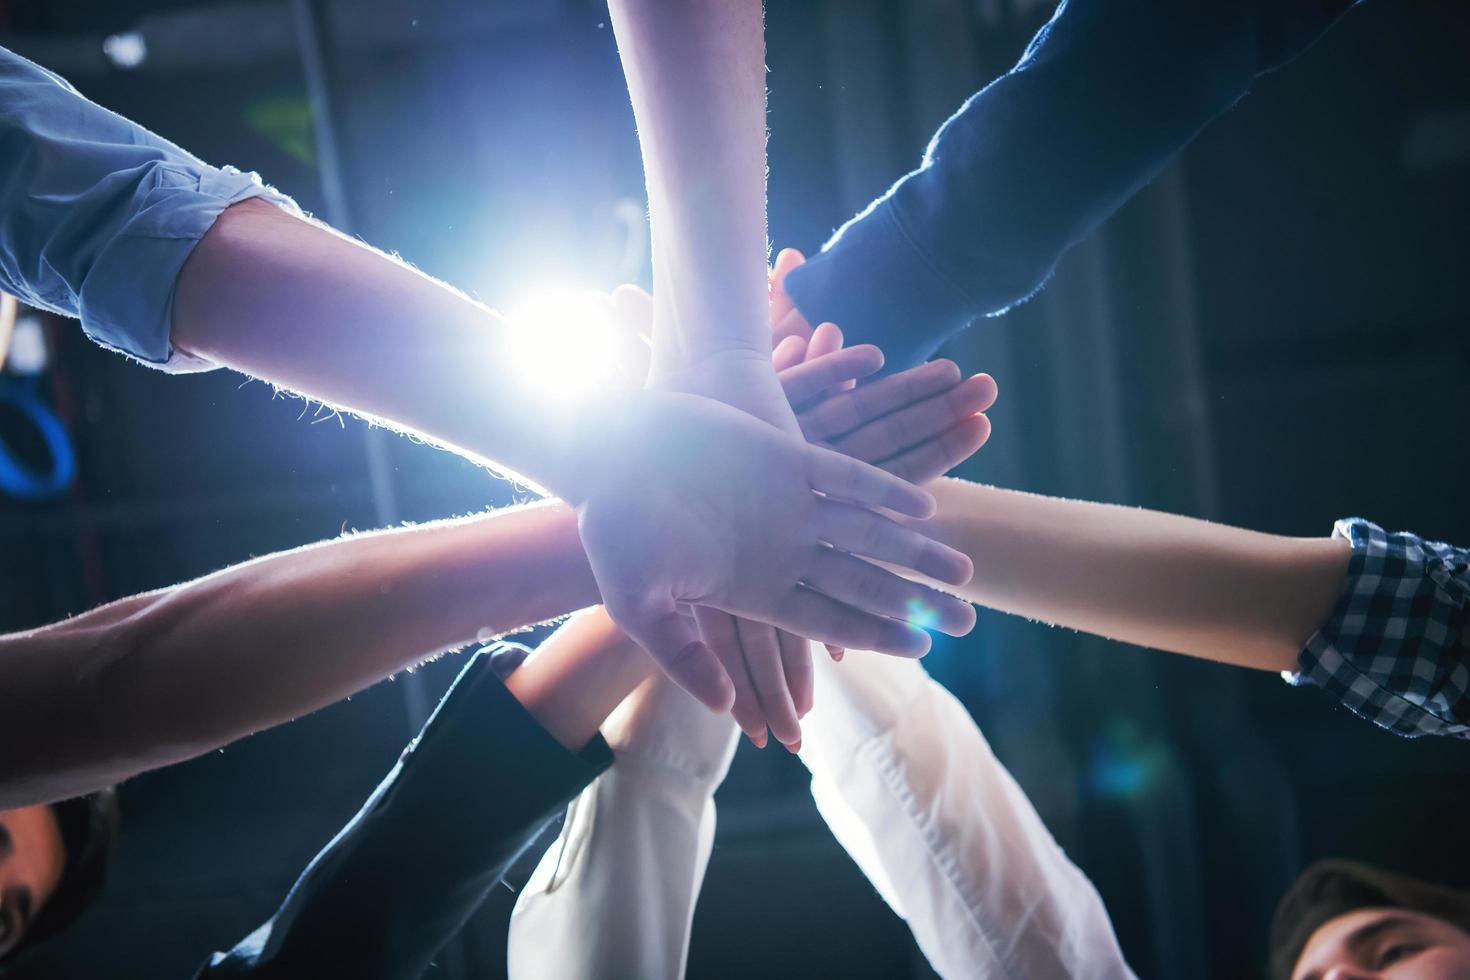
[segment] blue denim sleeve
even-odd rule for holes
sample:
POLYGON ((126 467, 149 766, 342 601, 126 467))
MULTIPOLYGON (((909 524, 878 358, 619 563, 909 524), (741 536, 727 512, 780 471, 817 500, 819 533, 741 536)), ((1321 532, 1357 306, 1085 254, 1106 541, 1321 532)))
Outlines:
POLYGON ((228 205, 257 196, 296 212, 295 202, 264 185, 255 174, 207 165, 180 148, 84 98, 63 79, 4 49, 0 49, 0 287, 32 305, 81 319, 83 330, 96 342, 168 371, 197 370, 211 365, 174 354, 169 337, 174 282, 194 246, 228 205))
POLYGON ((935 134, 919 166, 835 233, 819 255, 789 275, 786 287, 809 322, 835 321, 856 341, 874 341, 893 333, 903 361, 912 337, 937 343, 981 315, 1001 313, 1038 290, 1066 250, 1096 227, 1158 173, 1207 123, 1241 99, 1257 75, 1277 67, 1310 45, 1353 0, 1063 0, 1014 68, 969 99, 935 134))

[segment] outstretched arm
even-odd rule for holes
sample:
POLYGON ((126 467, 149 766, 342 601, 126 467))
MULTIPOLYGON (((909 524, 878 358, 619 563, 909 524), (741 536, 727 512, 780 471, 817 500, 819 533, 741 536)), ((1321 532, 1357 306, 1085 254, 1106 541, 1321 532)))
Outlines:
POLYGON ((1157 512, 1042 497, 948 480, 934 487, 942 509, 930 526, 942 540, 975 557, 977 573, 961 595, 998 609, 1132 643, 1258 669, 1284 672, 1291 683, 1320 687, 1363 718, 1399 735, 1470 737, 1470 624, 1470 550, 1403 532, 1391 533, 1361 518, 1337 521, 1332 538, 1301 538, 1268 535, 1157 512))
POLYGON ((57 624, 0 638, 0 808, 65 798, 117 782, 139 772, 188 758, 329 704, 447 649, 564 614, 599 601, 569 507, 553 502, 420 527, 356 535, 247 562, 179 586, 125 599, 57 624))
POLYGON ((1333 611, 1347 574, 1350 548, 1342 539, 1281 537, 1154 511, 1041 496, 945 478, 931 487, 941 504, 938 516, 928 523, 942 540, 973 557, 977 571, 969 584, 955 591, 972 601, 1007 612, 1136 644, 1263 670, 1294 670, 1301 647, 1333 611))
POLYGON ((765 57, 762 0, 611 0, 610 9, 639 130, 651 213, 656 298, 654 384, 703 362, 729 355, 763 355, 761 366, 769 372, 770 334, 767 328, 765 57))
POLYGON ((1159 173, 1203 127, 1247 94, 1259 74, 1276 68, 1310 45, 1352 2, 1345 0, 1066 0, 1032 41, 1016 66, 969 99, 934 135, 919 166, 845 225, 810 262, 790 276, 789 290, 810 321, 835 320, 857 341, 879 344, 897 369, 927 358, 949 336, 981 315, 1000 313, 1039 289, 1065 251, 1088 234, 1159 173))

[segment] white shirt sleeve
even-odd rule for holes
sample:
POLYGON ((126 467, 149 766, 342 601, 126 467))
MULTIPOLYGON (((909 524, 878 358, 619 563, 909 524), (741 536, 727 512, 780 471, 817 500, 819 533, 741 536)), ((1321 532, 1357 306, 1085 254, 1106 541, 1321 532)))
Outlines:
POLYGON ((839 665, 818 656, 817 706, 803 721, 803 760, 812 772, 814 797, 830 828, 896 913, 905 919, 933 968, 945 978, 1131 978, 1101 899, 1088 879, 1063 853, 1018 785, 998 761, 966 709, 917 662, 851 650, 839 665))
POLYGON ((630 703, 651 693, 643 688, 611 716, 602 731, 614 751, 615 764, 570 805, 561 834, 545 853, 513 908, 508 943, 508 976, 514 980, 559 980, 563 978, 683 978, 693 913, 712 848, 716 819, 713 795, 729 768, 738 733, 729 717, 717 717, 672 684, 663 681, 639 714, 630 703))
MULTIPOLYGON (((851 650, 839 665, 817 656, 817 706, 803 721, 802 758, 812 772, 814 797, 831 830, 896 913, 905 919, 934 969, 945 978, 1132 978, 1098 893, 1054 841, 1029 801, 995 756, 965 708, 915 662, 851 650)), ((510 939, 510 977, 683 977, 694 905, 709 856, 714 826, 713 793, 729 762, 691 766, 699 742, 668 723, 662 737, 684 763, 650 762, 646 743, 630 758, 616 751, 617 763, 573 805, 562 835, 543 858, 513 912, 510 939), (718 778, 691 778, 693 769, 718 778)))

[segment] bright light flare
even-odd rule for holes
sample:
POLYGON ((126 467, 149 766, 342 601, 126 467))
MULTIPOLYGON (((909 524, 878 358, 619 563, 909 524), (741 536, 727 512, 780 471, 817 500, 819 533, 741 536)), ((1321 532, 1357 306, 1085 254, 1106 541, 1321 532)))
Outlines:
POLYGON ((907 622, 911 625, 927 630, 935 630, 938 625, 938 618, 937 611, 921 600, 916 598, 908 600, 907 607, 907 622))
POLYGON ((510 317, 510 355, 513 366, 530 388, 555 400, 573 400, 590 393, 615 387, 619 381, 614 331, 618 329, 608 304, 595 294, 566 290, 538 292, 517 307, 510 317))

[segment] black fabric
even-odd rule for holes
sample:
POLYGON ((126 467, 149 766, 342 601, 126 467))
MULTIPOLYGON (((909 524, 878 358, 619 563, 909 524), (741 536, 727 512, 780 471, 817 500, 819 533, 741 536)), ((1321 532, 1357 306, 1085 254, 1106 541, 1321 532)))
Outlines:
POLYGON ((1312 865, 1300 876, 1279 904, 1272 924, 1269 967, 1272 980, 1288 980, 1307 942, 1315 931, 1330 920, 1357 909, 1381 907, 1401 908, 1437 917, 1470 933, 1470 893, 1453 889, 1355 862, 1343 860, 1325 860, 1312 865))
POLYGON ((411 978, 420 975, 440 948, 458 931, 514 859, 575 796, 612 763, 611 751, 599 737, 580 754, 570 753, 553 740, 505 689, 486 654, 475 654, 421 732, 362 809, 308 866, 274 917, 228 953, 218 954, 196 974, 196 978, 411 978))
POLYGON ((1002 312, 1039 289, 1065 251, 1100 224, 1159 172, 1207 123, 1239 101, 1259 74, 1277 67, 1310 45, 1350 3, 1343 0, 1065 0, 1031 43, 1018 65, 967 101, 934 136, 922 164, 838 232, 819 254, 789 274, 786 288, 809 323, 836 321, 851 343, 875 343, 885 351, 887 371, 899 370, 929 358, 942 341, 980 316, 1002 312))

